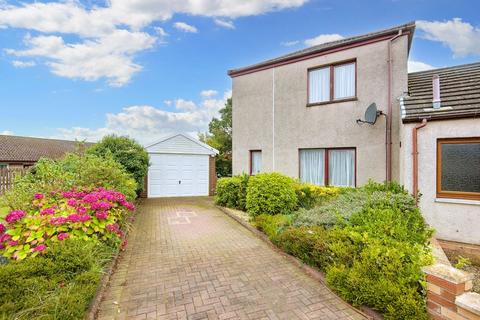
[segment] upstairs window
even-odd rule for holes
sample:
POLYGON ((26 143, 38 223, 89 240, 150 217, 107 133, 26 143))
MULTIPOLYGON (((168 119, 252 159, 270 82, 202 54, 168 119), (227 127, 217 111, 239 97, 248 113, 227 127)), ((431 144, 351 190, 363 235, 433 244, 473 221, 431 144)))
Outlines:
POLYGON ((262 170, 262 151, 260 150, 254 150, 250 151, 250 175, 255 175, 261 172, 262 170))
POLYGON ((356 62, 349 62, 310 69, 308 72, 308 103, 312 105, 332 102, 356 98, 356 62))
POLYGON ((457 139, 437 139, 437 197, 446 198, 455 198, 480 200, 480 138, 461 138, 457 139))

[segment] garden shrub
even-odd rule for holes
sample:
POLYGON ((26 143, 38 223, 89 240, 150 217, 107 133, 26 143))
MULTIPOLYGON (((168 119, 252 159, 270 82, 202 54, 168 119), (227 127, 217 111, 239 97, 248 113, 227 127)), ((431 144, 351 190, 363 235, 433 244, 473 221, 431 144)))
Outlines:
POLYGON ((426 319, 426 314, 423 283, 425 278, 420 268, 432 262, 430 251, 427 245, 431 232, 424 222, 418 209, 411 211, 403 211, 396 207, 380 207, 367 207, 352 215, 346 226, 333 228, 329 233, 328 254, 332 259, 326 273, 327 281, 344 299, 357 305, 366 304, 380 311, 385 314, 386 319, 426 319))
POLYGON ((98 284, 101 278, 103 269, 113 256, 114 248, 98 243, 70 239, 60 242, 55 242, 44 254, 18 262, 13 262, 0 266, 0 319, 82 319, 90 303, 96 292, 98 284))
POLYGON ((297 219, 295 223, 297 226, 304 225, 317 225, 332 226, 336 224, 342 224, 349 220, 351 215, 360 211, 366 207, 398 208, 402 212, 411 212, 416 210, 415 201, 407 192, 396 193, 385 189, 381 190, 373 188, 370 183, 364 187, 357 189, 346 190, 335 198, 321 205, 308 210, 304 209, 299 209, 297 219))
POLYGON ((144 189, 144 179, 148 172, 149 160, 149 156, 146 150, 137 142, 133 139, 123 136, 107 135, 100 141, 88 149, 87 153, 102 157, 108 157, 110 156, 124 167, 127 172, 130 173, 137 183, 136 189, 138 194, 144 189))
POLYGON ((325 269, 328 258, 327 255, 327 245, 328 233, 323 227, 317 226, 310 227, 291 227, 287 228, 282 232, 276 236, 276 244, 286 252, 300 259, 310 265, 315 266, 321 269, 325 269))
POLYGON ((126 200, 124 195, 119 192, 98 188, 91 191, 73 191, 53 193, 46 195, 39 193, 35 194, 33 202, 33 209, 27 210, 13 210, 5 218, 7 226, 0 224, 0 251, 5 257, 23 261, 28 255, 34 257, 48 248, 51 244, 70 238, 96 242, 101 241, 105 243, 118 243, 123 235, 122 227, 125 227, 128 210, 134 210, 134 205, 126 200))
POLYGON ((272 242, 276 242, 276 236, 292 223, 293 217, 292 215, 272 215, 262 214, 255 217, 252 222, 255 227, 266 234, 272 242))
POLYGON ((295 181, 291 178, 278 173, 260 173, 250 178, 248 184, 247 190, 246 205, 247 211, 250 215, 255 216, 265 213, 270 215, 279 214, 290 214, 297 208, 297 197, 295 191, 295 181))
POLYGON ((218 180, 216 188, 216 196, 215 200, 217 204, 223 206, 240 210, 245 211, 246 209, 246 197, 247 187, 250 176, 245 174, 235 176, 222 178, 218 180))
POLYGON ((64 158, 57 160, 53 160, 44 158, 39 160, 33 168, 24 176, 16 180, 13 188, 4 194, 0 200, 0 204, 11 209, 21 209, 25 210, 31 207, 32 194, 41 193, 48 194, 51 192, 69 190, 75 187, 80 189, 89 188, 100 187, 111 190, 115 190, 124 194, 129 202, 136 198, 136 183, 123 167, 110 156, 103 158, 92 155, 87 155, 67 154, 64 158))
POLYGON ((337 187, 333 187, 319 186, 307 183, 295 183, 295 191, 297 196, 298 204, 298 208, 310 209, 320 204, 324 201, 336 197, 341 191, 341 189, 337 187))

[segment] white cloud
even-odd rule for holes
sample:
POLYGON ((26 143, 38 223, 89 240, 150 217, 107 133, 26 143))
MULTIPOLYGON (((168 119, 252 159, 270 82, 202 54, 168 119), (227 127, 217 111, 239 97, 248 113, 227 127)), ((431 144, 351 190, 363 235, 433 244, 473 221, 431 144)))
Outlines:
POLYGON ((235 25, 234 25, 233 21, 229 20, 220 19, 216 18, 218 19, 214 19, 214 23, 219 26, 224 28, 231 29, 235 29, 235 25))
POLYGON ((313 46, 318 45, 329 42, 340 40, 344 38, 342 35, 338 34, 321 34, 313 38, 307 39, 304 41, 305 45, 309 46, 313 46))
POLYGON ((9 130, 3 130, 5 131, 1 131, 0 134, 1 135, 14 135, 14 132, 9 130))
POLYGON ((171 100, 164 100, 164 104, 167 106, 171 106, 173 103, 173 101, 171 100))
MULTIPOLYGON (((114 133, 120 135, 127 135, 136 139, 142 143, 146 143, 154 141, 166 135, 177 132, 182 132, 194 134, 208 130, 208 124, 213 117, 218 117, 220 109, 224 107, 227 98, 231 96, 231 91, 226 91, 222 99, 205 99, 196 104, 192 102, 197 107, 194 109, 175 112, 163 110, 150 105, 140 105, 125 107, 120 113, 110 113, 106 115, 106 121, 104 126, 99 128, 74 127, 72 128, 59 128, 57 134, 53 137, 64 139, 74 139, 92 141, 98 141, 105 135, 114 133)), ((182 100, 187 101, 182 99, 177 99, 176 101, 182 100)))
POLYGON ((175 101, 175 105, 176 109, 180 110, 191 111, 195 110, 197 108, 196 104, 192 101, 190 100, 178 99, 176 100, 175 101))
POLYGON ((281 42, 281 45, 287 47, 294 46, 298 44, 299 44, 300 41, 296 40, 292 41, 289 41, 281 42))
POLYGON ((19 68, 26 68, 35 66, 37 64, 33 61, 26 61, 15 60, 11 61, 11 63, 14 67, 19 68))
POLYGON ((202 90, 200 94, 202 97, 209 98, 215 96, 218 94, 218 91, 214 90, 204 90, 203 91, 202 90))
POLYGON ((472 26, 469 22, 463 22, 461 18, 453 18, 452 20, 442 21, 417 21, 416 24, 418 28, 424 32, 422 36, 424 38, 432 41, 436 41, 440 42, 452 50, 455 57, 463 57, 471 54, 476 55, 480 55, 480 28, 472 26))
POLYGON ((155 27, 154 29, 157 34, 162 37, 167 37, 169 35, 163 28, 159 27, 155 27))
POLYGON ((175 24, 174 22, 174 27, 179 30, 184 32, 191 33, 197 33, 198 31, 198 29, 194 26, 188 24, 184 22, 176 22, 175 24))
MULTIPOLYGON (((155 22, 163 22, 178 14, 209 17, 223 21, 225 28, 234 18, 262 14, 272 11, 302 6, 307 0, 252 0, 248 1, 226 0, 113 0, 107 1, 105 6, 94 5, 86 7, 78 0, 61 0, 45 2, 16 2, 12 4, 0 0, 0 28, 17 28, 35 31, 35 36, 26 38, 27 50, 8 50, 7 53, 23 56, 39 56, 38 62, 44 62, 56 74, 63 77, 91 80, 106 78, 111 85, 117 86, 127 84, 133 75, 143 68, 133 60, 137 54, 152 47, 155 42, 164 43, 165 31, 161 28, 154 28, 155 34, 147 34, 143 29, 155 22), (122 34, 122 38, 128 49, 121 49, 119 45, 119 34, 122 34), (133 38, 136 47, 131 46, 128 41, 133 38)), ((178 27, 187 32, 195 32, 196 28, 183 22, 178 27)))
POLYGON ((413 72, 424 71, 433 69, 437 68, 431 65, 420 61, 409 60, 408 63, 408 72, 413 72))
POLYGON ((134 55, 139 52, 152 47, 157 39, 147 33, 141 32, 133 32, 118 29, 113 31, 110 35, 93 40, 86 40, 82 42, 66 44, 61 36, 39 36, 35 37, 27 36, 24 41, 28 49, 22 50, 7 50, 7 53, 20 57, 42 57, 47 60, 46 64, 50 67, 52 72, 57 75, 69 78, 91 81, 97 80, 101 78, 106 78, 111 86, 121 86, 127 84, 135 73, 141 70, 141 66, 133 62, 134 55))

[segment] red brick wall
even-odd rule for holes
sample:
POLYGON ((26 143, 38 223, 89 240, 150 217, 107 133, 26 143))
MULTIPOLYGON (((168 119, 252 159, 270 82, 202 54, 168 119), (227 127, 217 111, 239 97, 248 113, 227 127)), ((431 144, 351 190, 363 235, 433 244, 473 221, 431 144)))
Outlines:
POLYGON ((209 195, 212 196, 215 194, 216 185, 217 179, 216 170, 215 157, 209 157, 209 195))

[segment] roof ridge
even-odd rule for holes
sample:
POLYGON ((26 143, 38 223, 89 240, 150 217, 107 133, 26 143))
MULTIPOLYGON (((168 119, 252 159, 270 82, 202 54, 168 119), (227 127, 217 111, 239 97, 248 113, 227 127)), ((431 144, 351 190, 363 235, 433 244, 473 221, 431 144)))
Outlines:
MULTIPOLYGON (((349 45, 361 41, 365 41, 383 36, 386 36, 397 31, 405 29, 415 29, 415 21, 410 21, 410 22, 388 28, 362 34, 355 35, 342 39, 324 43, 298 50, 253 64, 247 66, 229 70, 228 73, 230 76, 234 76, 238 74, 253 72, 263 67, 267 68, 269 66, 276 63, 285 62, 305 56, 316 54, 326 50, 349 45)), ((409 49, 410 47, 411 37, 409 40, 409 49)))
POLYGON ((8 137, 24 139, 29 139, 42 140, 51 141, 70 142, 75 143, 73 142, 78 142, 93 143, 91 142, 79 140, 70 140, 54 138, 33 137, 31 136, 24 136, 10 135, 0 134, 0 137, 8 137))
POLYGON ((416 75, 425 73, 426 74, 428 73, 441 71, 446 70, 452 70, 461 68, 465 67, 476 66, 480 66, 480 61, 476 61, 478 62, 475 62, 463 64, 451 66, 438 68, 420 71, 413 72, 409 72, 408 75, 416 75))

